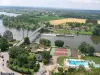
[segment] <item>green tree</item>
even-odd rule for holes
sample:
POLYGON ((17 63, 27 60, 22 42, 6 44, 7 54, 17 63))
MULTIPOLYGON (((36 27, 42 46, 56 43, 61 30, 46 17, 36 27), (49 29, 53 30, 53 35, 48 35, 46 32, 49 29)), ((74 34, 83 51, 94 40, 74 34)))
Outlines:
POLYGON ((94 47, 89 45, 88 48, 87 52, 88 52, 89 55, 93 56, 95 52, 95 51, 94 47))
POLYGON ((26 45, 30 44, 30 41, 28 37, 25 37, 24 40, 24 44, 28 44, 26 45))
POLYGON ((87 43, 86 42, 82 42, 79 47, 80 52, 86 54, 87 52, 87 43))
POLYGON ((93 30, 93 35, 97 35, 100 36, 100 25, 98 25, 94 27, 93 30))
POLYGON ((50 27, 51 26, 50 22, 46 22, 48 23, 45 23, 47 27, 50 27))
POLYGON ((9 46, 8 41, 4 38, 1 37, 0 40, 0 47, 1 51, 5 51, 8 50, 9 46))
POLYGON ((86 23, 90 23, 97 24, 99 22, 95 19, 88 19, 87 18, 86 23))
POLYGON ((80 46, 79 47, 80 52, 84 54, 93 55, 94 55, 95 50, 94 47, 89 44, 85 43, 87 42, 82 42, 80 46))
POLYGON ((63 68, 62 67, 58 67, 58 71, 61 72, 63 72, 63 68))
POLYGON ((40 44, 47 46, 51 46, 51 41, 47 39, 41 38, 43 39, 40 39, 39 43, 40 41, 40 44))
POLYGON ((48 64, 50 62, 48 60, 44 58, 43 61, 44 65, 48 64))
POLYGON ((56 40, 55 42, 55 46, 62 47, 63 47, 64 43, 64 42, 60 40, 56 40))

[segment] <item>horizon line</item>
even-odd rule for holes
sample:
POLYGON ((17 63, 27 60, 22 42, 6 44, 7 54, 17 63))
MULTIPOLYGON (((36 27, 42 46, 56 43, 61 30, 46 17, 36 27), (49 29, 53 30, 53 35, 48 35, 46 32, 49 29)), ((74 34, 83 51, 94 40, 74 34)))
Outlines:
POLYGON ((0 5, 0 7, 20 7, 33 8, 45 8, 58 9, 63 9, 76 10, 91 10, 89 11, 93 10, 96 11, 100 11, 100 9, 85 9, 73 8, 64 8, 60 7, 62 8, 56 7, 45 7, 33 6, 12 6, 0 5))

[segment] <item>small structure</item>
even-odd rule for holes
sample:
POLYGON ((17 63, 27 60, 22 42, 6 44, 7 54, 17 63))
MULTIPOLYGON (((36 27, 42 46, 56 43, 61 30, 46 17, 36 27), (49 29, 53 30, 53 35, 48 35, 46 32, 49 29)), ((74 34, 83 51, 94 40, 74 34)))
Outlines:
POLYGON ((42 55, 40 54, 36 54, 35 56, 37 61, 42 61, 42 55))
POLYGON ((13 35, 11 31, 8 30, 4 32, 3 37, 9 41, 13 41, 13 35))

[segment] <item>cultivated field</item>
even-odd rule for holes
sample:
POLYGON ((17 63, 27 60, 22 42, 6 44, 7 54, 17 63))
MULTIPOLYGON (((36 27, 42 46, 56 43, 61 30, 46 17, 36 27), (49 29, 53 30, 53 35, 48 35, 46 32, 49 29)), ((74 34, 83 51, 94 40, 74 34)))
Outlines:
POLYGON ((86 19, 82 19, 74 18, 66 18, 66 19, 54 20, 53 20, 49 22, 53 25, 57 25, 62 24, 68 22, 74 22, 85 23, 86 19))
POLYGON ((100 24, 100 20, 98 20, 98 24, 100 24))

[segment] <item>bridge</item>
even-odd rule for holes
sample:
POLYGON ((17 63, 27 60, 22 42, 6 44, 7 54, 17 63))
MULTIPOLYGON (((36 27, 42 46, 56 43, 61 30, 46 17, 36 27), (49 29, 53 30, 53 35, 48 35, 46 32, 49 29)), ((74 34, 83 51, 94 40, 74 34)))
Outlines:
MULTIPOLYGON (((29 36, 29 40, 30 38, 31 37, 40 30, 46 26, 44 25, 42 26, 37 29, 31 34, 29 36)), ((16 46, 20 46, 24 41, 24 37, 20 42, 16 44, 16 46)), ((35 40, 34 38, 33 42, 35 40)), ((39 34, 38 33, 38 35, 39 35, 39 34)))

